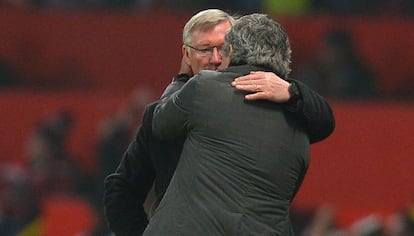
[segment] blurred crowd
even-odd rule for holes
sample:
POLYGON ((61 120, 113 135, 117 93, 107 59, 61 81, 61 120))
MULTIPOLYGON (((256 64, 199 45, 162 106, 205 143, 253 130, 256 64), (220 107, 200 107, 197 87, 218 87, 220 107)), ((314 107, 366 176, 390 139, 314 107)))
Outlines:
POLYGON ((315 57, 301 68, 297 68, 292 77, 302 81, 325 97, 339 99, 371 99, 379 97, 379 90, 376 79, 373 73, 361 58, 351 34, 347 31, 342 29, 332 29, 334 30, 328 31, 317 47, 316 53, 315 57))
MULTIPOLYGON (((104 219, 102 202, 103 180, 107 174, 114 171, 125 149, 132 138, 139 123, 144 106, 153 99, 150 93, 143 89, 133 93, 127 104, 121 104, 111 116, 102 119, 96 128, 98 140, 95 151, 97 168, 95 172, 86 171, 76 160, 74 156, 74 151, 69 148, 68 139, 78 118, 70 109, 64 109, 49 113, 38 122, 32 129, 26 143, 26 161, 22 163, 1 163, 0 168, 0 235, 4 236, 27 235, 41 235, 42 207, 49 198, 58 196, 75 197, 83 200, 89 204, 96 217, 94 227, 86 232, 82 232, 81 236, 109 236, 113 234, 108 230, 104 219)), ((291 216, 295 231, 297 236, 405 236, 414 235, 414 201, 411 204, 386 216, 371 214, 356 220, 349 225, 345 226, 339 224, 335 207, 330 205, 322 205, 315 209, 305 211, 293 208, 291 216)))
POLYGON ((146 10, 168 9, 177 10, 197 10, 208 8, 217 8, 229 11, 235 13, 266 12, 267 13, 291 15, 312 14, 363 14, 376 15, 387 14, 407 16, 411 17, 414 16, 414 3, 410 0, 368 0, 364 1, 356 0, 291 0, 287 1, 283 0, 228 0, 226 1, 218 0, 124 0, 2 0, 0 3, 25 7, 52 8, 79 9, 87 10, 90 9, 120 9, 137 11, 146 10))
POLYGON ((96 216, 94 228, 89 232, 83 232, 84 235, 110 235, 103 216, 102 196, 103 192, 103 182, 106 175, 115 170, 123 153, 134 134, 144 107, 152 98, 146 89, 134 92, 126 104, 122 104, 111 116, 104 118, 96 127, 98 140, 95 151, 96 171, 86 170, 77 159, 74 152, 68 145, 68 139, 72 131, 77 118, 72 110, 63 108, 59 110, 49 113, 38 122, 27 137, 26 147, 20 147, 25 150, 25 160, 21 163, 7 162, 0 163, 0 235, 5 236, 28 235, 41 235, 42 208, 48 200, 61 197, 67 197, 81 199, 88 204, 96 216))
MULTIPOLYGON (((72 150, 68 149, 67 140, 76 119, 70 110, 59 110, 44 117, 33 129, 31 135, 27 138, 26 157, 28 158, 24 165, 13 163, 3 163, 0 167, 0 235, 4 236, 27 235, 41 235, 41 218, 42 206, 47 199, 54 196, 68 196, 82 199, 90 205, 96 216, 94 227, 88 231, 82 232, 81 236, 109 236, 113 235, 107 227, 104 219, 102 202, 103 178, 110 172, 114 171, 137 126, 142 109, 151 97, 145 92, 141 94, 135 94, 133 99, 125 105, 120 106, 119 110, 111 117, 102 120, 98 128, 99 140, 96 151, 98 171, 94 173, 84 171, 74 159, 72 150)), ((352 224, 345 226, 339 225, 335 207, 327 204, 314 209, 305 211, 293 208, 291 215, 295 233, 299 236, 407 236, 414 235, 414 203, 396 211, 385 217, 381 215, 371 214, 356 220, 352 224)))
POLYGON ((300 212, 293 213, 293 218, 298 223, 296 229, 296 234, 300 236, 405 236, 414 235, 414 205, 399 210, 386 216, 374 213, 361 217, 345 226, 340 226, 338 221, 337 214, 335 207, 328 204, 320 206, 310 213, 300 212))

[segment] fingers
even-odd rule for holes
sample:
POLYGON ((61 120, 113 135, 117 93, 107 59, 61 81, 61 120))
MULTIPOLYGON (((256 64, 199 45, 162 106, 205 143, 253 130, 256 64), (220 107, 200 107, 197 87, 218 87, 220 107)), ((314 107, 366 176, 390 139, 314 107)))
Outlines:
POLYGON ((286 102, 289 98, 289 94, 288 89, 289 83, 279 77, 273 73, 269 72, 258 71, 254 71, 249 74, 237 78, 231 83, 234 88, 238 90, 252 93, 245 96, 245 100, 266 100, 278 103, 286 102))
POLYGON ((261 87, 260 85, 256 84, 233 84, 232 82, 233 87, 237 89, 238 90, 249 92, 256 92, 260 91, 261 87))
POLYGON ((240 91, 251 92, 251 94, 245 95, 245 99, 248 100, 253 100, 268 99, 268 95, 266 95, 266 92, 262 91, 262 87, 260 85, 256 84, 249 84, 245 85, 235 85, 234 87, 240 91))
POLYGON ((256 100, 260 100, 267 99, 267 97, 265 93, 263 92, 257 92, 255 93, 250 94, 246 95, 245 94, 245 99, 251 101, 256 100))
POLYGON ((242 86, 256 88, 256 85, 263 86, 264 81, 260 79, 256 79, 249 77, 243 76, 236 79, 231 83, 232 85, 233 86, 237 88, 236 86, 242 86))
POLYGON ((242 76, 237 78, 231 83, 233 87, 234 87, 239 90, 249 92, 259 92, 264 87, 263 80, 264 76, 259 74, 264 72, 252 72, 248 75, 242 76))

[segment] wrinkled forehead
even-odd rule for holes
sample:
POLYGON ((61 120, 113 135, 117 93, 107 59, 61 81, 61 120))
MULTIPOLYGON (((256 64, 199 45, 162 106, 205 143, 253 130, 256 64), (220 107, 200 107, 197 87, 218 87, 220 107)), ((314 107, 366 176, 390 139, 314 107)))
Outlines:
POLYGON ((194 25, 194 26, 190 32, 190 36, 193 37, 194 34, 199 33, 207 33, 215 29, 217 26, 226 24, 227 22, 228 26, 226 30, 230 29, 230 28, 232 24, 229 20, 221 20, 217 21, 204 22, 194 25))
POLYGON ((201 31, 206 31, 210 30, 216 26, 222 23, 227 22, 226 20, 219 20, 217 21, 208 21, 199 23, 195 25, 192 31, 198 30, 201 31))
POLYGON ((212 45, 216 46, 224 43, 225 37, 226 32, 231 28, 231 24, 227 21, 222 21, 222 22, 211 27, 205 27, 194 30, 191 34, 191 38, 190 39, 191 43, 195 43, 199 44, 212 45))

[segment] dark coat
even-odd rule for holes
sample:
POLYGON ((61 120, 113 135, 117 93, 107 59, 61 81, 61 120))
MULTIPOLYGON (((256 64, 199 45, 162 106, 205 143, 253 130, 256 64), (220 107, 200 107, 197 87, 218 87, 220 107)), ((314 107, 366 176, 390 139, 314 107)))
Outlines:
POLYGON ((230 67, 222 72, 204 71, 187 82, 180 91, 161 101, 154 111, 153 124, 154 136, 164 139, 173 139, 183 135, 187 136, 176 171, 162 200, 143 235, 161 236, 174 235, 204 235, 208 236, 219 235, 236 235, 291 235, 293 231, 289 217, 290 204, 301 184, 309 164, 310 142, 303 124, 281 105, 267 101, 255 101, 249 102, 244 99, 245 93, 236 91, 231 85, 231 81, 240 76, 263 69, 247 65, 230 67))
MULTIPOLYGON (((144 230, 148 222, 142 205, 153 183, 154 183, 156 203, 161 199, 169 183, 181 153, 183 140, 181 138, 171 141, 163 141, 154 137, 152 133, 152 123, 153 111, 157 101, 147 106, 145 110, 142 122, 136 133, 136 137, 125 152, 119 165, 116 171, 105 179, 105 192, 104 201, 106 216, 111 229, 117 235, 140 235, 144 230)), ((312 143, 325 139, 333 132, 335 125, 334 117, 331 109, 329 105, 323 98, 303 84, 297 81, 291 81, 296 83, 301 93, 302 97, 297 104, 286 104, 284 105, 293 117, 302 121, 306 129, 312 143)), ((185 77, 178 77, 168 87, 166 93, 167 95, 179 89, 189 79, 185 77)))

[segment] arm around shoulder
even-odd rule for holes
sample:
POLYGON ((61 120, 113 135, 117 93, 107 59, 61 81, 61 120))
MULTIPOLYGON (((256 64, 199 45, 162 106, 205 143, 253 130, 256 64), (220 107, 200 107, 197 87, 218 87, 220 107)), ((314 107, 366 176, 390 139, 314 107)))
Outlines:
POLYGON ((152 128, 154 136, 162 140, 171 139, 185 135, 188 128, 189 122, 189 118, 193 104, 193 100, 196 95, 195 93, 196 89, 196 82, 193 78, 188 81, 180 90, 175 92, 171 96, 162 98, 157 105, 154 110, 153 118, 152 123, 152 128))
POLYGON ((151 161, 151 157, 148 148, 148 138, 150 134, 152 110, 147 108, 141 125, 138 129, 135 140, 129 146, 124 154, 116 171, 106 177, 104 185, 104 205, 105 215, 110 229, 117 235, 141 235, 148 223, 148 220, 143 205, 155 178, 155 172, 151 161))
POLYGON ((310 143, 315 143, 321 141, 325 139, 332 134, 335 128, 335 121, 334 114, 331 107, 325 98, 324 98, 316 92, 303 83, 299 81, 295 80, 289 80, 289 82, 294 83, 300 95, 296 100, 294 104, 289 104, 291 111, 299 115, 304 122, 310 139, 310 143))

